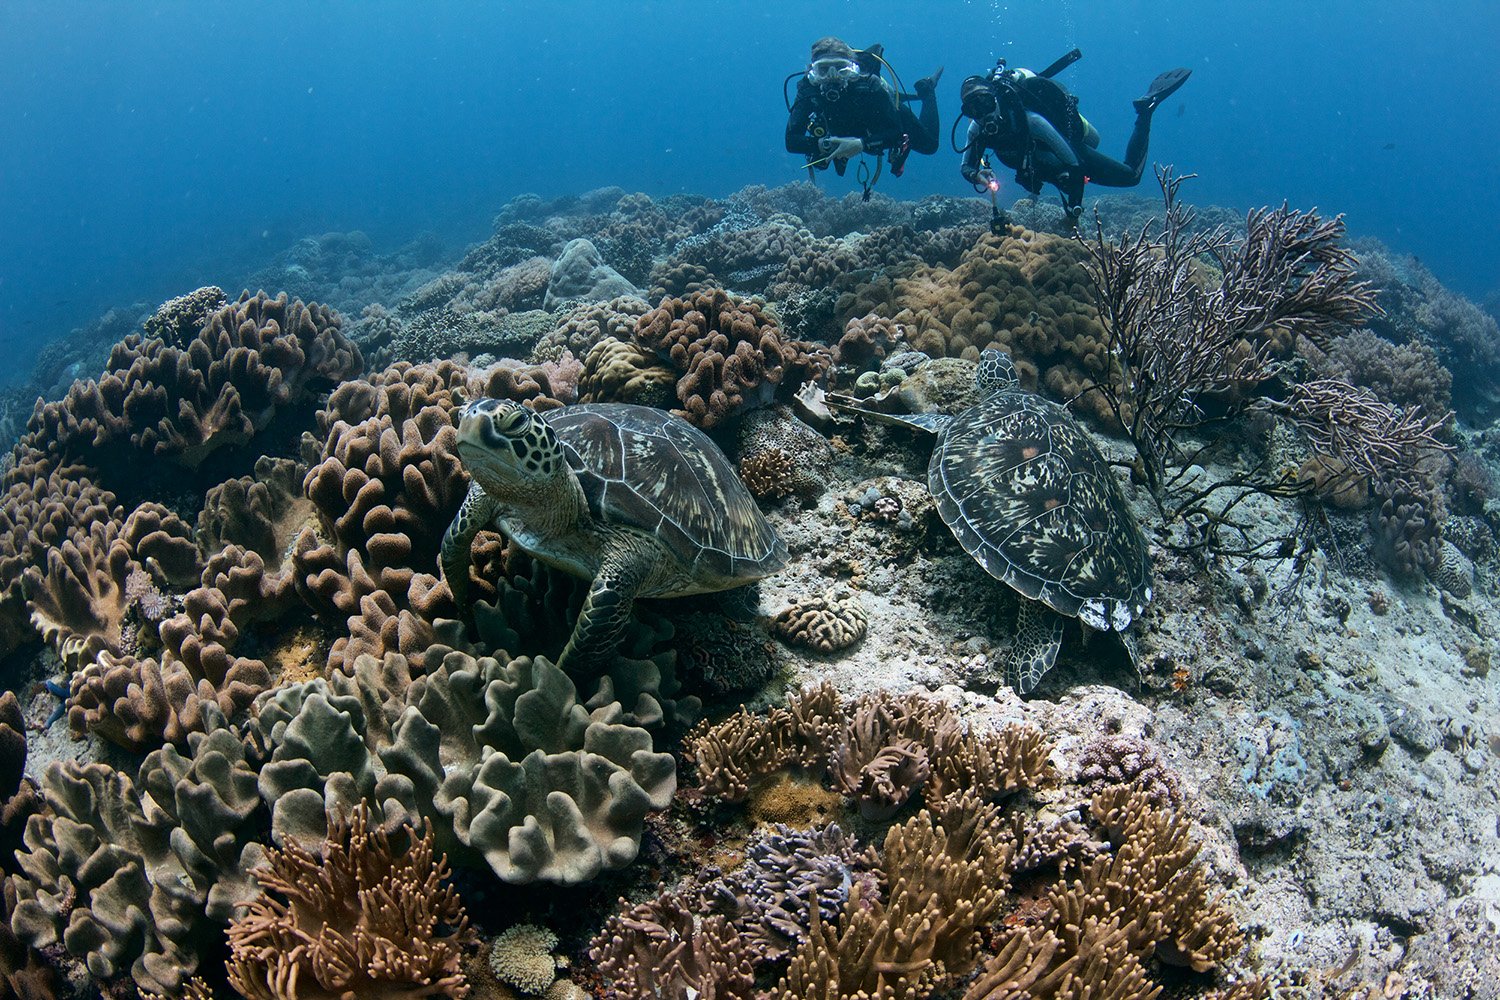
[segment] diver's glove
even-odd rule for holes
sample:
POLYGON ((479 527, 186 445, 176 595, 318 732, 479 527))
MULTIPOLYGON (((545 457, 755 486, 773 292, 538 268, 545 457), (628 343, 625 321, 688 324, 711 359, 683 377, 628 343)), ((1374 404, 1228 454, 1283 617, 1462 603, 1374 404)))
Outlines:
POLYGON ((931 76, 915 81, 914 88, 917 97, 925 99, 930 98, 935 92, 936 87, 943 73, 943 67, 939 67, 931 76))
POLYGON ((996 176, 992 170, 984 169, 977 173, 975 182, 975 186, 980 189, 982 193, 986 191, 991 192, 997 191, 999 186, 996 176))
POLYGON ((864 152, 863 142, 859 138, 845 137, 829 137, 821 140, 819 148, 825 159, 836 161, 849 159, 864 152))

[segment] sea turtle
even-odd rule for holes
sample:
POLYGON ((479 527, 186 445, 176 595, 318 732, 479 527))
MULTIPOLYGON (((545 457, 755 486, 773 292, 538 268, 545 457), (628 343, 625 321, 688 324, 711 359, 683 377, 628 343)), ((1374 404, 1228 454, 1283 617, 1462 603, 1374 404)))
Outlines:
POLYGON ((1095 629, 1124 632, 1152 598, 1151 565, 1146 542, 1115 477, 1091 437, 1065 408, 1021 388, 1009 357, 993 348, 982 353, 977 372, 978 403, 952 416, 932 413, 901 416, 878 414, 854 403, 835 404, 840 408, 938 435, 928 467, 928 485, 941 517, 963 547, 990 575, 1004 582, 1021 595, 1016 638, 1005 665, 1005 677, 1022 695, 1033 689, 1056 661, 1066 617, 1075 617, 1095 629))
POLYGON ((726 590, 761 579, 784 566, 788 552, 721 450, 699 429, 667 412, 644 406, 613 403, 570 406, 540 414, 514 402, 489 398, 468 402, 459 413, 457 451, 473 480, 464 502, 442 541, 442 571, 459 606, 466 610, 470 548, 476 532, 492 524, 534 558, 592 583, 560 663, 575 670, 612 655, 636 597, 672 597, 726 590))

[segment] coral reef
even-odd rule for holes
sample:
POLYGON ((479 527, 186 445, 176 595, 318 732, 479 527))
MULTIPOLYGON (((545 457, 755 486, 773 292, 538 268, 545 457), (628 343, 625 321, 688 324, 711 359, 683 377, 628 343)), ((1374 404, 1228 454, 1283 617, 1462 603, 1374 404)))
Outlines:
POLYGON ((666 301, 639 319, 635 334, 637 342, 674 367, 679 376, 675 390, 681 409, 673 411, 699 426, 710 428, 739 412, 770 403, 781 385, 790 392, 823 372, 828 364, 826 349, 784 338, 778 325, 756 304, 716 289, 666 301))
POLYGON ((254 875, 263 892, 228 926, 230 983, 250 1000, 287 1000, 359 996, 412 997, 440 995, 462 999, 470 993, 462 968, 465 951, 474 939, 461 901, 447 880, 446 859, 435 850, 431 828, 400 851, 384 831, 371 828, 368 809, 360 807, 349 818, 333 820, 321 855, 314 855, 294 843, 268 853, 267 865, 254 875))
POLYGON ((338 315, 320 306, 247 293, 212 314, 186 346, 173 346, 160 339, 132 335, 115 347, 101 379, 76 383, 62 402, 39 404, 18 447, 44 455, 53 467, 77 462, 98 470, 107 482, 131 483, 130 462, 137 456, 153 456, 195 470, 220 452, 242 451, 279 416, 310 401, 319 388, 360 375, 364 366, 358 348, 340 332, 338 315))
POLYGON ((265 856, 257 840, 261 803, 242 743, 226 729, 217 729, 208 735, 194 734, 190 757, 169 746, 149 754, 134 780, 104 764, 52 763, 43 776, 42 789, 50 813, 32 816, 27 823, 24 851, 16 857, 22 873, 14 878, 17 901, 11 923, 16 935, 35 948, 61 943, 68 953, 83 959, 90 973, 103 979, 128 972, 142 989, 165 993, 178 990, 195 971, 210 930, 227 923, 236 906, 248 902, 255 892, 249 873, 265 856))

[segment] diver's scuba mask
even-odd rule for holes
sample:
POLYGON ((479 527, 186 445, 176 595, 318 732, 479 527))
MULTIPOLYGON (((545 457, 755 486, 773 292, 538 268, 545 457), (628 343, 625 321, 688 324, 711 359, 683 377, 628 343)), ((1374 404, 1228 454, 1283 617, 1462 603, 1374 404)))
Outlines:
POLYGON ((856 60, 838 57, 817 59, 808 65, 807 76, 812 83, 825 88, 841 89, 860 75, 860 70, 856 60))

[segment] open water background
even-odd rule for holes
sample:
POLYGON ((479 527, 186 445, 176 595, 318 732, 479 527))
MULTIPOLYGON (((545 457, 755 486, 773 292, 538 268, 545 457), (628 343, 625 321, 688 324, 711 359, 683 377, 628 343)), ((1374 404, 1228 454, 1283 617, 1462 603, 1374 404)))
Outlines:
MULTIPOLYGON (((21 376, 38 347, 118 303, 159 300, 214 281, 229 287, 302 235, 361 229, 386 249, 430 230, 454 248, 487 234, 492 214, 515 193, 550 196, 613 184, 657 196, 684 190, 719 196, 749 183, 778 184, 801 178, 800 161, 782 150, 782 78, 804 66, 811 40, 833 33, 860 47, 880 40, 906 84, 946 65, 939 96, 945 133, 957 110, 958 81, 999 58, 1038 69, 1076 44, 1085 58, 1062 75, 1113 155, 1120 155, 1133 118, 1129 102, 1160 69, 1189 65, 1195 76, 1157 115, 1150 158, 1198 175, 1190 200, 1244 208, 1279 202, 1346 213, 1351 230, 1415 254, 1448 285, 1477 298, 1500 289, 1495 202, 1500 166, 1500 5, 1486 0, 1175 2, 810 0, 804 3, 571 0, 548 2, 100 2, 93 0, 0 0, 0 359, 0 382, 21 376)), ((947 148, 879 187, 895 197, 969 193, 947 148)))

